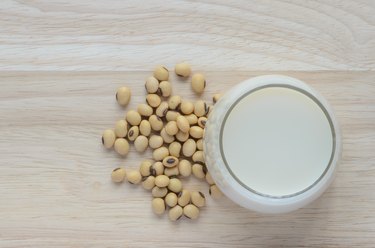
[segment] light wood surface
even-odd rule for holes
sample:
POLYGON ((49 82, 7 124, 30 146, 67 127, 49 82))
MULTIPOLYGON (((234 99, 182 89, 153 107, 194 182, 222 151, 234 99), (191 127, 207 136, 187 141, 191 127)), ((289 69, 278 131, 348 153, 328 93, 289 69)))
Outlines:
MULTIPOLYGON (((374 1, 159 1, 141 1, 2 0, 0 4, 0 247, 281 247, 373 247, 375 242, 375 23, 374 1), (172 224, 166 217, 158 218, 151 211, 149 193, 138 187, 127 184, 115 185, 110 181, 110 171, 120 165, 136 169, 142 159, 150 156, 150 152, 140 155, 133 149, 126 160, 103 148, 100 139, 102 131, 124 116, 125 111, 144 101, 144 80, 156 64, 162 63, 171 68, 181 60, 189 61, 193 68, 207 74, 208 87, 203 97, 209 101, 213 93, 223 92, 243 80, 253 76, 274 73, 290 75, 305 81, 320 92, 332 104, 342 129, 343 155, 336 179, 324 195, 306 208, 285 215, 262 215, 241 208, 225 198, 215 201, 207 196, 208 204, 197 221, 184 220, 172 224), (123 109, 117 105, 114 95, 117 86, 129 86, 134 94, 129 108, 123 109)), ((188 83, 172 78, 174 91, 190 99, 196 99, 188 83)), ((191 189, 199 189, 207 194, 207 185, 192 178, 184 183, 191 189)))

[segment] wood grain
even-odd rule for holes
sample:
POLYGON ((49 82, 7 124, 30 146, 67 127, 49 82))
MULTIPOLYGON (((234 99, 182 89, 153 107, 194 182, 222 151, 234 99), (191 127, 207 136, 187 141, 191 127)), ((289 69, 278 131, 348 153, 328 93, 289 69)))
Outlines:
POLYGON ((215 1, 211 0, 195 1, 150 1, 92 0, 55 0, 51 1, 39 0, 2 0, 0 7, 0 70, 18 71, 23 70, 94 71, 98 70, 117 71, 151 70, 154 65, 161 63, 171 67, 177 62, 185 60, 201 70, 245 71, 250 70, 301 70, 305 71, 326 70, 352 70, 359 71, 375 69, 375 5, 373 0, 321 1, 289 1, 285 0, 271 1, 215 1))
MULTIPOLYGON (((208 86, 203 98, 209 100, 213 93, 225 90, 248 77, 272 73, 280 73, 300 78, 322 93, 333 106, 341 126, 343 137, 343 157, 335 182, 322 197, 309 206, 296 212, 283 215, 262 215, 244 209, 225 199, 215 201, 208 197, 208 204, 197 221, 182 220, 178 223, 172 223, 165 217, 159 218, 153 215, 150 205, 151 195, 138 187, 127 184, 115 185, 110 181, 110 171, 117 166, 123 165, 129 168, 136 168, 141 160, 150 154, 138 155, 133 148, 127 160, 123 160, 114 153, 103 149, 100 140, 102 130, 111 127, 116 120, 124 116, 124 111, 116 104, 114 94, 117 87, 124 85, 130 86, 134 96, 128 110, 143 101, 144 90, 143 81, 150 72, 0 72, 0 79, 0 247, 225 247, 372 247, 375 241, 375 217, 374 213, 375 199, 375 160, 374 156, 375 144, 375 72, 284 72, 252 71, 234 72, 206 71, 208 86)), ((173 79, 174 91, 195 100, 188 83, 173 79)), ((200 189, 207 194, 207 185, 192 178, 186 184, 192 189, 200 189)))

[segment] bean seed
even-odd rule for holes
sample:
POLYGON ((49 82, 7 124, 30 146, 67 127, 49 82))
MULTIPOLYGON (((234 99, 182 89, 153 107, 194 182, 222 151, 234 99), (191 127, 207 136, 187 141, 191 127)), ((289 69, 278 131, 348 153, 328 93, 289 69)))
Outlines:
POLYGON ((126 174, 125 169, 121 168, 117 168, 113 170, 111 176, 112 181, 116 183, 119 183, 124 181, 126 174))
POLYGON ((205 160, 203 151, 197 151, 193 154, 192 159, 193 161, 199 163, 205 163, 205 160))
POLYGON ((205 197, 203 193, 199 191, 195 191, 191 192, 191 201, 195 206, 200 208, 205 206, 206 204, 205 197))
POLYGON ((183 216, 183 211, 182 207, 177 205, 177 206, 172 207, 169 211, 168 216, 171 221, 176 221, 181 218, 182 214, 183 216))
POLYGON ((217 94, 213 95, 213 103, 215 104, 222 96, 222 94, 217 94))
POLYGON ((185 216, 190 219, 197 219, 199 216, 199 210, 196 206, 192 204, 190 204, 186 205, 183 209, 183 212, 184 216, 185 216))
POLYGON ((177 195, 175 193, 171 192, 167 194, 164 200, 165 200, 166 205, 172 208, 173 207, 177 205, 177 195))
POLYGON ((112 130, 108 129, 104 131, 102 137, 102 144, 103 144, 105 148, 109 149, 109 148, 113 147, 114 143, 115 143, 116 137, 115 132, 112 130))
POLYGON ((139 169, 141 176, 146 177, 144 176, 149 176, 151 175, 150 170, 150 169, 152 165, 152 161, 150 160, 143 160, 141 164, 139 169))
POLYGON ((188 114, 190 115, 185 115, 185 117, 188 121, 190 125, 192 125, 197 124, 198 120, 197 116, 194 114, 188 114))
POLYGON ((178 116, 182 115, 178 112, 169 110, 168 112, 167 110, 166 119, 168 122, 171 121, 176 121, 178 116))
POLYGON ((114 144, 114 150, 119 154, 123 156, 127 155, 129 151, 129 144, 127 140, 123 138, 117 138, 114 144))
POLYGON ((151 76, 147 78, 145 84, 146 91, 149 93, 156 93, 159 87, 159 82, 155 77, 151 76))
POLYGON ((199 164, 194 164, 192 167, 192 172, 195 177, 199 179, 204 179, 205 177, 205 170, 203 165, 199 164))
POLYGON ((173 178, 169 180, 168 189, 173 192, 177 193, 181 191, 182 189, 182 184, 180 180, 176 178, 173 178))
POLYGON ((127 87, 121 87, 117 90, 116 97, 117 101, 121 106, 125 106, 130 102, 131 96, 131 92, 129 88, 127 87))
POLYGON ((151 133, 151 126, 150 122, 146 120, 142 120, 139 126, 139 130, 141 134, 145 136, 149 136, 151 133))
POLYGON ((213 106, 208 106, 208 113, 206 115, 207 119, 209 117, 213 109, 213 106))
POLYGON ((206 103, 202 100, 198 100, 198 102, 197 100, 194 106, 194 113, 197 117, 201 117, 207 114, 208 112, 208 107, 206 103))
POLYGON ((216 184, 212 185, 211 185, 209 189, 209 194, 210 194, 212 198, 217 199, 221 198, 223 195, 219 188, 216 185, 216 184))
POLYGON ((162 198, 154 198, 152 201, 152 208, 154 213, 158 215, 162 215, 165 211, 166 209, 164 201, 162 198))
POLYGON ((148 141, 147 137, 146 137, 142 135, 141 135, 137 137, 134 142, 135 150, 138 152, 143 152, 147 149, 148 145, 148 141))
POLYGON ((179 171, 177 166, 170 168, 166 168, 164 169, 164 173, 165 175, 170 177, 174 176, 178 176, 179 175, 179 171))
POLYGON ((162 81, 168 80, 169 76, 169 72, 167 68, 163 66, 157 66, 154 71, 154 76, 157 80, 162 81))
POLYGON ((208 172, 207 171, 205 178, 208 184, 211 185, 215 184, 215 183, 210 173, 208 172))
POLYGON ((194 140, 193 139, 189 139, 185 141, 182 147, 182 151, 183 155, 187 157, 191 157, 194 153, 196 150, 196 144, 194 140))
POLYGON ((192 76, 192 80, 191 85, 194 92, 198 94, 201 94, 204 90, 206 86, 206 82, 205 78, 202 74, 198 73, 197 73, 192 76))
POLYGON ((139 184, 141 182, 142 178, 142 177, 139 171, 137 170, 131 170, 126 173, 127 181, 132 184, 139 184))
POLYGON ((159 161, 157 162, 155 162, 150 169, 150 171, 151 175, 155 176, 162 175, 164 171, 164 166, 161 161, 160 163, 159 161))
POLYGON ((152 130, 157 131, 158 131, 162 130, 163 126, 163 122, 160 117, 159 117, 155 115, 151 115, 149 118, 149 120, 152 130))
POLYGON ((163 160, 163 164, 164 166, 169 168, 174 167, 179 163, 179 159, 173 156, 166 156, 163 160))
POLYGON ((179 191, 178 198, 178 204, 182 207, 183 207, 190 203, 191 195, 189 191, 184 189, 180 192, 179 191))
POLYGON ((205 117, 200 117, 198 120, 198 124, 201 128, 205 128, 206 122, 207 122, 207 118, 205 117))
POLYGON ((154 188, 153 186, 152 192, 152 196, 155 197, 165 197, 168 192, 168 189, 165 187, 161 188, 156 186, 154 188))
POLYGON ((144 116, 148 117, 152 115, 153 113, 153 108, 146 104, 142 103, 143 104, 139 104, 137 108, 138 113, 142 116, 144 116))
POLYGON ((161 161, 166 157, 169 155, 169 150, 165 147, 161 147, 156 149, 153 151, 153 159, 156 161, 161 161))
POLYGON ((160 133, 160 135, 163 139, 165 143, 169 143, 168 144, 173 142, 175 140, 174 136, 170 135, 166 132, 165 128, 163 128, 160 133))
POLYGON ((176 122, 178 129, 185 133, 189 132, 190 126, 189 122, 186 117, 185 117, 181 115, 176 117, 176 122))
POLYGON ((134 141, 139 135, 139 128, 138 126, 134 126, 129 129, 127 137, 128 137, 129 141, 134 141))
POLYGON ((191 71, 190 65, 186 63, 177 63, 175 67, 175 71, 176 75, 180 76, 181 77, 188 77, 190 75, 191 71))
POLYGON ((167 114, 168 110, 169 106, 168 108, 168 103, 166 101, 162 101, 164 102, 161 102, 159 106, 157 108, 155 112, 157 116, 162 117, 163 117, 167 114))
POLYGON ((155 185, 161 188, 162 187, 167 187, 169 183, 170 180, 168 176, 164 175, 158 175, 160 176, 156 176, 155 181, 155 185))
POLYGON ((163 138, 161 136, 157 135, 152 135, 149 140, 149 145, 152 149, 156 149, 162 146, 163 142, 163 138))
POLYGON ((175 110, 180 106, 181 102, 181 97, 179 95, 175 95, 171 97, 170 97, 168 101, 169 109, 174 110, 175 110))
POLYGON ((117 121, 115 125, 115 129, 114 131, 116 135, 116 137, 118 137, 122 138, 126 137, 128 130, 128 123, 124 120, 120 120, 118 121, 117 121))
POLYGON ((193 113, 194 109, 194 106, 192 102, 184 100, 183 99, 180 106, 180 110, 183 114, 188 115, 192 113, 193 113))
POLYGON ((142 180, 142 187, 147 190, 152 190, 155 185, 155 177, 153 176, 149 176, 147 177, 143 177, 142 180))
POLYGON ((199 139, 199 141, 198 139, 196 143, 197 149, 202 151, 203 149, 203 139, 199 139))
POLYGON ((179 130, 177 126, 177 125, 176 121, 171 121, 167 123, 165 127, 165 130, 167 134, 171 136, 176 135, 179 130))
POLYGON ((203 129, 201 127, 197 126, 192 126, 189 131, 190 136, 194 138, 199 139, 203 137, 203 129))
POLYGON ((154 108, 158 107, 160 105, 161 101, 160 97, 156 94, 148 94, 146 97, 146 101, 148 105, 154 108))
POLYGON ((179 172, 183 177, 187 177, 191 175, 192 167, 191 163, 190 162, 190 161, 183 159, 185 160, 180 160, 179 164, 178 165, 179 172))
POLYGON ((171 95, 172 91, 172 87, 169 81, 161 81, 159 85, 159 89, 162 96, 165 97, 169 97, 171 95))
POLYGON ((177 136, 175 136, 177 140, 181 142, 185 142, 189 137, 189 133, 185 133, 181 131, 180 131, 175 135, 177 136))
POLYGON ((131 110, 129 111, 128 111, 126 115, 126 119, 129 124, 133 126, 138 126, 140 124, 141 120, 141 116, 137 111, 131 110))
POLYGON ((180 155, 181 150, 182 146, 179 142, 172 142, 169 146, 169 151, 170 155, 176 157, 177 159, 180 155))

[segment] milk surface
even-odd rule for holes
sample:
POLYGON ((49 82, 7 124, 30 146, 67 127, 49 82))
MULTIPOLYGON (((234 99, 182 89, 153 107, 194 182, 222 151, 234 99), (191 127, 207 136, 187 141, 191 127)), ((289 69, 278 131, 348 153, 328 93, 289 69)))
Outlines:
POLYGON ((293 89, 281 87, 267 87, 251 93, 238 102, 228 115, 226 120, 223 124, 221 146, 227 165, 237 179, 248 188, 261 194, 278 197, 296 194, 304 190, 315 183, 324 172, 329 164, 333 148, 333 136, 329 122, 325 114, 318 104, 305 94, 293 89))

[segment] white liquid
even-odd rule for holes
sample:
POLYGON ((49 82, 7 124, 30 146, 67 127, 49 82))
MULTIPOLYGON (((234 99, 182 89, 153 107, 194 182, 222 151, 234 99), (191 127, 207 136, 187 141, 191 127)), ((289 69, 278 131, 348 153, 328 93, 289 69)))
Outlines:
POLYGON ((224 126, 222 136, 222 146, 224 155, 228 165, 235 177, 249 188, 259 193, 272 196, 284 196, 294 194, 304 190, 316 182, 328 166, 333 148, 333 137, 328 120, 321 108, 310 98, 297 90, 281 87, 268 87, 251 93, 238 102, 229 114, 224 126))

